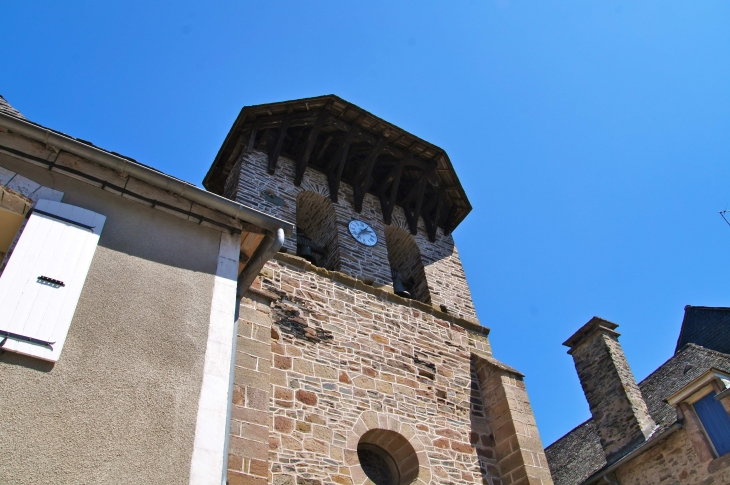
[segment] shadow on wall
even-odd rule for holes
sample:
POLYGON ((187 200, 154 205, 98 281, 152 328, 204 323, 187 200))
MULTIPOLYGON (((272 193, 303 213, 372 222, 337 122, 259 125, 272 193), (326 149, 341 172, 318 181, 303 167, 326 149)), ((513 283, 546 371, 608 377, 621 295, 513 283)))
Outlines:
POLYGON ((470 413, 471 427, 470 441, 476 452, 479 464, 479 469, 483 482, 490 485, 495 482, 491 479, 500 478, 497 462, 494 449, 494 438, 489 426, 487 412, 482 396, 482 391, 475 358, 472 356, 470 365, 471 379, 470 413))
MULTIPOLYGON (((405 230, 394 225, 385 226, 385 234, 388 257, 393 274, 394 287, 400 286, 414 299, 429 304, 431 300, 420 251, 412 235, 405 230)), ((396 288, 396 293, 398 294, 400 288, 396 288)))
POLYGON ((24 367, 33 370, 46 373, 50 372, 53 370, 55 363, 47 361, 41 360, 37 358, 0 350, 0 362, 13 366, 24 367))
POLYGON ((297 255, 304 257, 317 266, 333 271, 340 271, 340 257, 337 238, 336 213, 331 201, 323 196, 312 191, 303 191, 298 194, 296 202, 297 238, 297 255))

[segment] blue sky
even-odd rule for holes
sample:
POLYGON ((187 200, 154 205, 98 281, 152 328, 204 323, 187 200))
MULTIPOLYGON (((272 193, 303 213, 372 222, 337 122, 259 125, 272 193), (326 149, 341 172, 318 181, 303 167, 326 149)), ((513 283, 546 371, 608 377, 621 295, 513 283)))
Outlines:
POLYGON ((682 2, 540 1, 487 0, 467 2, 149 2, 4 2, 0 7, 0 93, 30 119, 131 157, 199 185, 241 106, 334 93, 447 150, 474 208, 455 233, 482 324, 490 326, 495 357, 523 371, 545 446, 590 416, 570 357, 561 343, 595 314, 620 324, 623 346, 637 379, 642 379, 673 353, 685 304, 730 306, 726 260, 730 230, 717 213, 730 205, 730 4, 725 1, 682 2))

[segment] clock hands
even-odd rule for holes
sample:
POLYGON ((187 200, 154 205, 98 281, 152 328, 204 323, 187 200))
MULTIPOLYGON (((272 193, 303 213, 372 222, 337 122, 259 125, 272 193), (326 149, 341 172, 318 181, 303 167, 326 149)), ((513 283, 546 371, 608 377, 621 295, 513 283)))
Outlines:
POLYGON ((350 233, 357 241, 367 246, 374 246, 377 242, 378 238, 376 232, 368 224, 358 220, 352 220, 349 225, 350 233))

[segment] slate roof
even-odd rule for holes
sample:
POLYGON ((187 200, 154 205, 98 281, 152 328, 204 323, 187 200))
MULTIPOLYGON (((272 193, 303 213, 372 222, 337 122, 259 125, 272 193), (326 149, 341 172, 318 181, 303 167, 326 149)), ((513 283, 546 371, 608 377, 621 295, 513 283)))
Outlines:
POLYGON ((687 305, 676 349, 678 351, 690 342, 716 351, 730 354, 730 308, 693 306, 687 305))
MULTIPOLYGON (((689 342, 683 348, 640 383, 639 386, 651 416, 660 427, 652 434, 654 438, 677 421, 676 410, 664 400, 712 367, 730 373, 730 355, 703 347, 689 342)), ((606 462, 593 421, 589 419, 556 441, 545 449, 553 480, 555 485, 578 485, 605 466, 606 462)))
POLYGON ((14 116, 18 118, 25 119, 25 118, 22 114, 9 104, 5 98, 0 94, 0 112, 6 114, 14 116))

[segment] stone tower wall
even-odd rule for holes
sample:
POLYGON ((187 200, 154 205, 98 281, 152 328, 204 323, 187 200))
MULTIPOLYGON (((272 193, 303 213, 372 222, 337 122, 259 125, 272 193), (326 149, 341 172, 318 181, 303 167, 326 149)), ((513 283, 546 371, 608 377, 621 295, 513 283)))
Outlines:
POLYGON ((419 465, 418 484, 433 483, 505 485, 550 484, 549 473, 544 480, 526 467, 523 458, 533 456, 528 448, 522 452, 516 434, 527 434, 522 422, 534 422, 529 407, 525 410, 526 393, 514 379, 491 381, 473 365, 475 352, 491 360, 491 352, 485 328, 367 285, 348 276, 313 266, 297 256, 279 255, 269 263, 242 302, 236 363, 228 484, 325 485, 360 485, 366 480, 356 453, 358 441, 374 430, 397 433, 412 445, 419 465), (514 447, 502 461, 494 443, 502 448, 514 447), (483 404, 483 395, 491 396, 488 404, 483 404))
MULTIPOLYGON (((275 174, 271 175, 267 172, 268 158, 266 154, 257 151, 243 153, 229 176, 224 195, 248 206, 290 222, 296 222, 296 200, 301 191, 310 191, 329 198, 327 176, 313 169, 306 170, 300 187, 294 186, 294 162, 284 157, 279 158, 275 174), (273 204, 262 195, 266 190, 280 199, 283 205, 273 204)), ((336 226, 339 249, 339 261, 338 270, 357 278, 370 278, 382 285, 391 285, 391 274, 386 244, 385 229, 379 200, 369 192, 364 198, 362 213, 354 211, 352 186, 342 183, 338 195, 338 203, 333 204, 337 218, 336 226), (360 219, 371 225, 378 235, 378 243, 373 247, 367 247, 355 241, 349 234, 347 226, 351 219, 360 219)), ((464 271, 452 237, 438 230, 436 242, 429 242, 422 220, 419 220, 419 231, 413 237, 420 251, 432 304, 437 306, 444 305, 450 313, 460 317, 476 318, 476 314, 464 271)), ((402 208, 395 206, 392 219, 393 224, 404 229, 408 228, 402 208)), ((285 242, 284 247, 291 253, 296 254, 296 236, 292 235, 285 242)))

